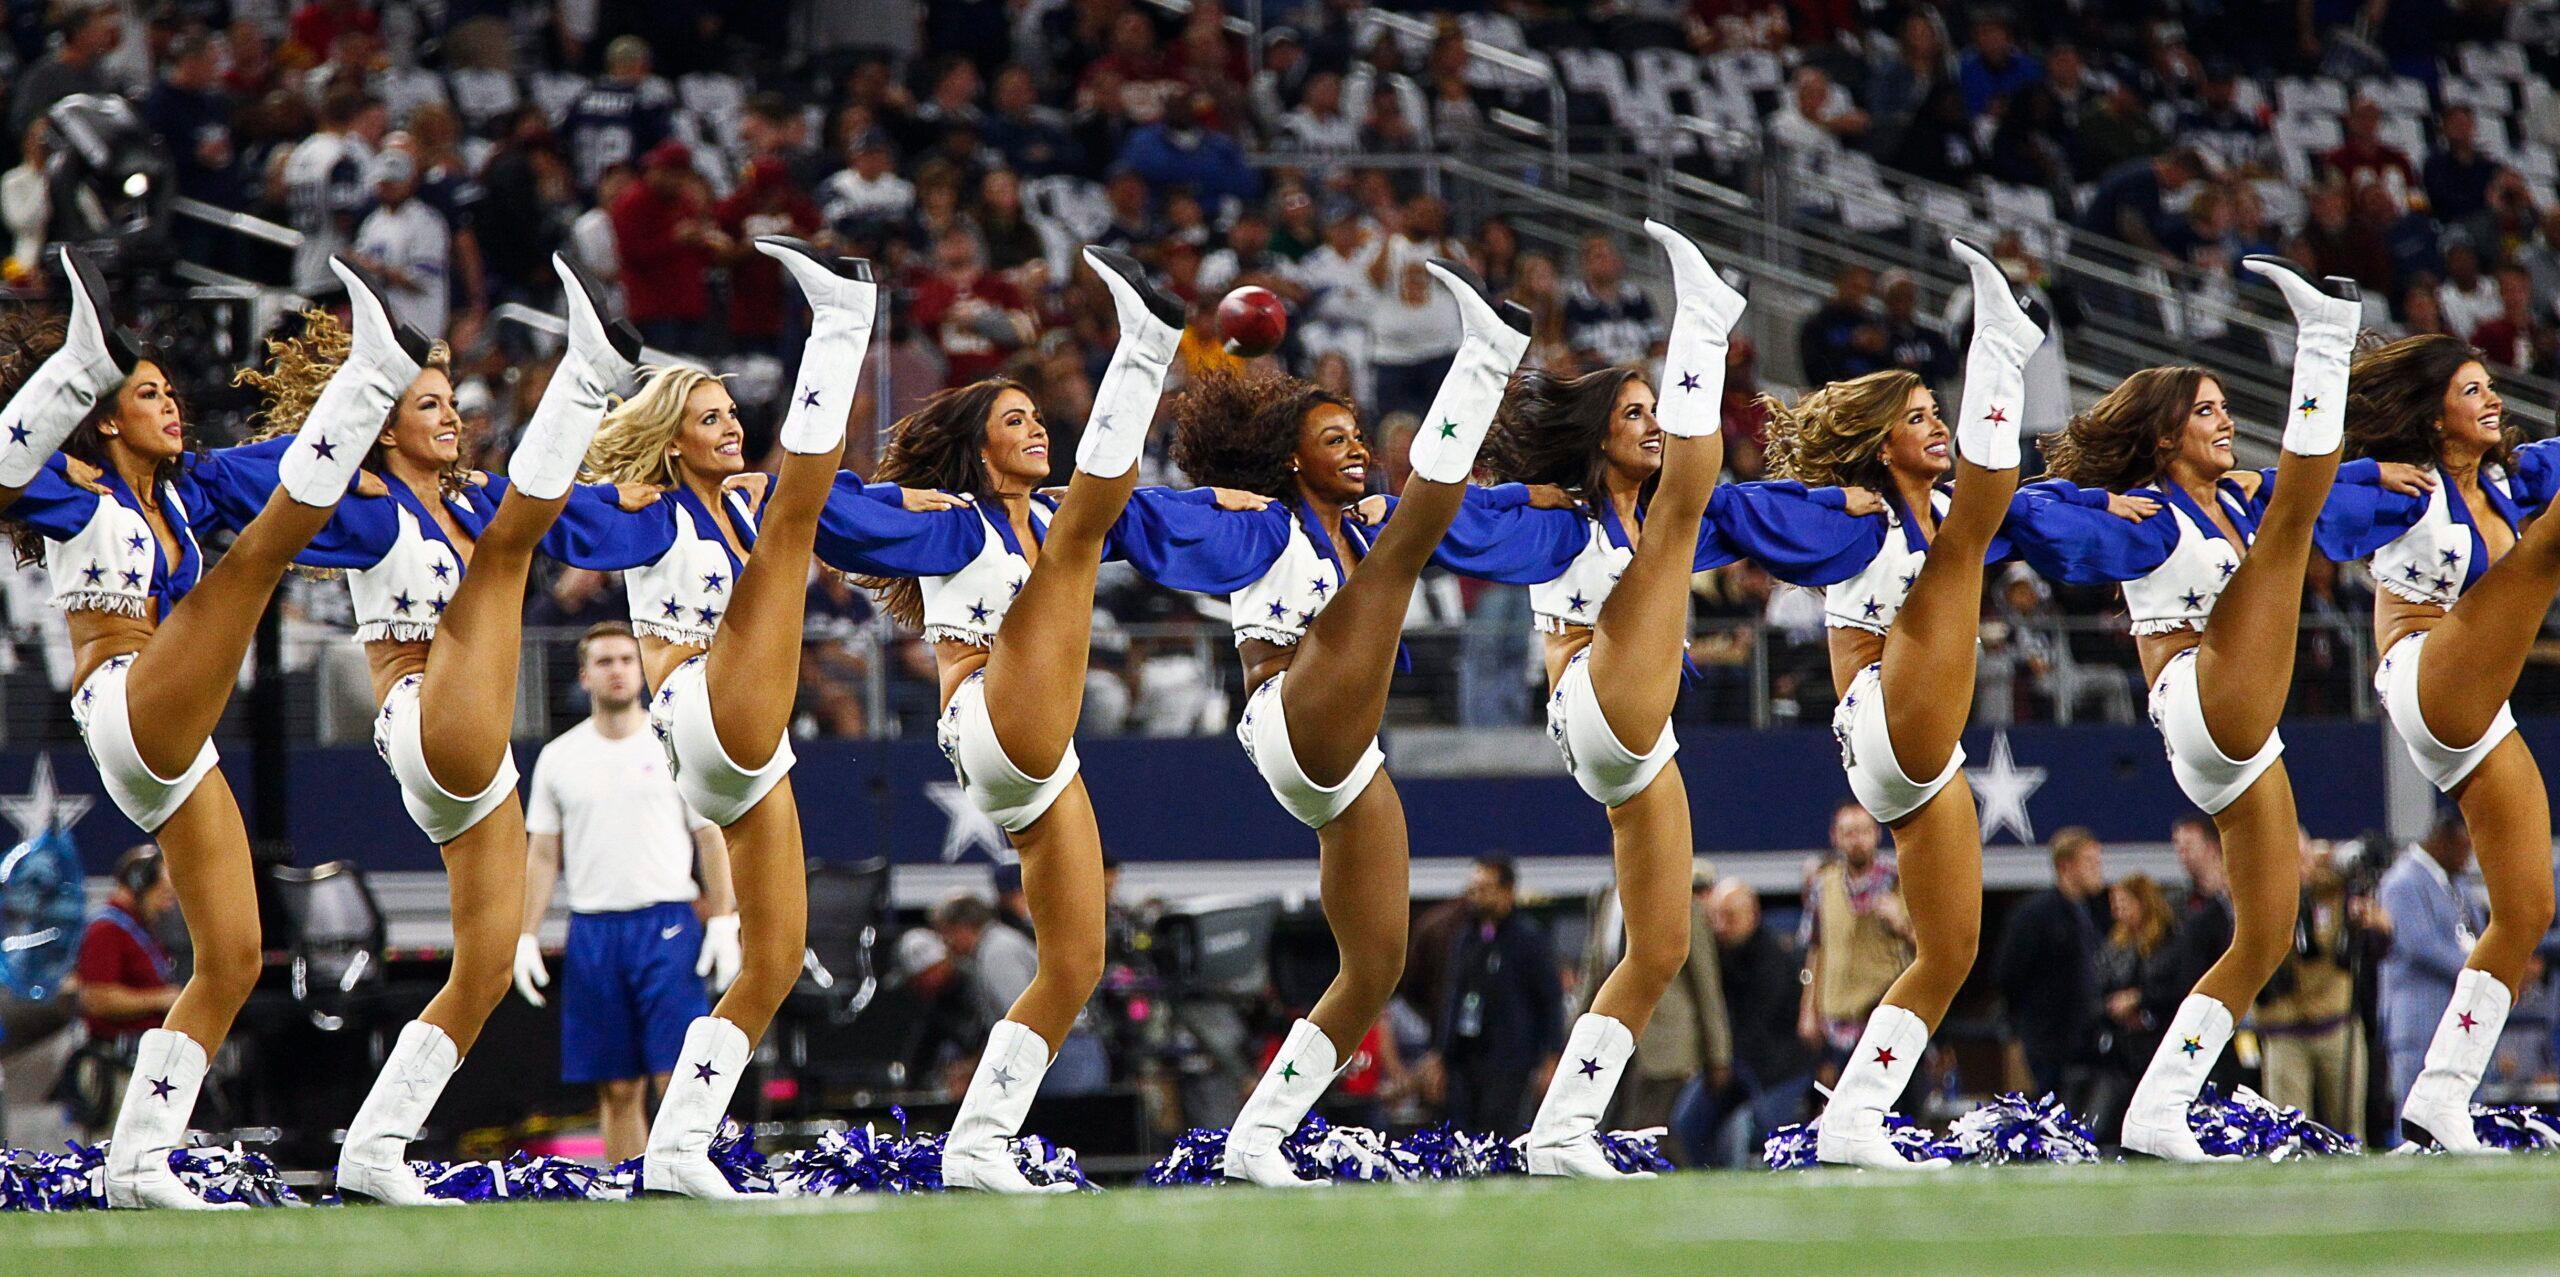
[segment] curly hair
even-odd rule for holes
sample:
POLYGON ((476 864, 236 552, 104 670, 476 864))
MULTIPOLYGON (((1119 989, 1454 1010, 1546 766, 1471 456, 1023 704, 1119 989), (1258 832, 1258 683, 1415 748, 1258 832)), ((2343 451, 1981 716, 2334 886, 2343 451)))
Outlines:
POLYGON ((1913 393, 1927 387, 1917 373, 1893 368, 1826 385, 1808 393, 1791 406, 1764 395, 1758 401, 1770 417, 1765 455, 1767 471, 1773 477, 1798 480, 1810 486, 1860 486, 1882 491, 1891 487, 1891 475, 1883 456, 1883 450, 1913 393))
POLYGON ((2164 445, 2172 444, 2184 427, 2202 383, 2215 377, 2209 370, 2193 366, 2161 366, 2136 371, 2083 412, 2074 416, 2064 431, 2046 436, 2039 444, 2052 474, 2082 487, 2122 492, 2157 481, 2163 473, 2164 445))
MULTIPOLYGON (((2386 343, 2368 335, 2351 364, 2344 430, 2348 457, 2422 465, 2442 465, 2443 457, 2441 422, 2446 391, 2463 364, 2486 360, 2479 350, 2451 336, 2424 334, 2386 343)), ((2482 465, 2505 465, 2516 435, 2504 431, 2500 440, 2482 459, 2482 465)))
POLYGON ((1238 489, 1281 500, 1296 493, 1295 472, 1291 463, 1299 447, 1306 418, 1319 407, 1330 405, 1357 414, 1350 399, 1304 380, 1265 372, 1210 368, 1199 373, 1174 399, 1171 459, 1194 484, 1238 489))
MULTIPOLYGON (((327 384, 350 354, 352 339, 347 329, 328 311, 313 307, 300 313, 301 332, 271 337, 267 343, 270 366, 242 368, 233 378, 233 385, 256 391, 264 399, 247 439, 254 442, 298 432, 327 384)), ((469 484, 469 471, 458 459, 439 473, 439 485, 449 495, 463 492, 469 484)), ((438 340, 424 366, 451 375, 452 358, 449 346, 438 340)), ((386 449, 377 435, 362 463, 367 470, 384 473, 386 449)), ((396 405, 384 424, 386 431, 399 411, 396 405)))
MULTIPOLYGON (((988 424, 999 398, 1009 390, 1029 395, 1026 385, 1009 377, 997 376, 938 391, 912 413, 893 424, 872 481, 986 497, 995 496, 995 485, 984 460, 988 424)), ((855 583, 875 592, 889 616, 913 629, 923 626, 923 608, 920 584, 912 578, 856 577, 855 583)))
MULTIPOLYGON (((67 338, 66 320, 23 305, 0 313, 0 403, 15 395, 44 361, 61 348, 67 338)), ((102 470, 111 468, 106 437, 99 428, 117 412, 120 395, 120 391, 102 396, 67 438, 59 451, 102 470)), ((5 534, 20 567, 42 560, 45 538, 22 519, 0 514, 0 534, 5 534)), ((161 462, 154 471, 153 486, 176 479, 184 462, 184 454, 161 462)))
MULTIPOLYGON (((1605 500, 1606 448, 1619 395, 1628 384, 1651 384, 1642 368, 1624 364, 1569 378, 1534 369, 1514 376, 1497 411, 1482 452, 1483 469, 1498 481, 1556 485, 1584 503, 1605 500)), ((1657 476, 1647 479, 1644 492, 1648 496, 1657 476)))
POLYGON ((703 385, 725 382, 727 377, 689 366, 645 366, 638 370, 643 379, 639 391, 628 398, 614 398, 589 447, 581 477, 589 481, 642 484, 672 489, 682 481, 671 448, 685 426, 685 405, 692 392, 703 385))

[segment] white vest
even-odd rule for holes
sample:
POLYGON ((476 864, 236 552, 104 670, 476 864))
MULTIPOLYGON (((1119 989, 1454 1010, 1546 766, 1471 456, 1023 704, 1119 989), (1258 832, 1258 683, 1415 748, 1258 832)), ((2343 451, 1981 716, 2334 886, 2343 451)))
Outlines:
MULTIPOLYGON (((2241 550, 2203 525, 2176 500, 2165 500, 2162 517, 2173 518, 2180 536, 2164 562, 2144 576, 2121 583, 2134 635, 2159 635, 2190 628, 2202 629, 2212 608, 2240 564, 2241 550)), ((2248 520, 2231 508, 2231 499, 2217 488, 2215 496, 2225 504, 2224 513, 2245 543, 2250 537, 2248 520)))
MULTIPOLYGON (((742 560, 732 552, 716 524, 697 524, 695 502, 681 490, 665 498, 673 503, 674 543, 655 562, 625 571, 626 594, 634 633, 697 649, 709 645, 728 604, 742 560)), ((728 515, 741 530, 751 535, 755 524, 742 495, 728 494, 728 515)))
MULTIPOLYGON (((923 638, 929 642, 955 641, 981 647, 990 646, 1014 598, 1030 577, 1031 563, 1018 544, 1007 512, 1001 502, 991 500, 974 503, 987 532, 979 552, 970 562, 952 574, 917 579, 923 606, 923 638)), ((1037 533, 1044 536, 1052 511, 1046 500, 1036 497, 1030 503, 1029 516, 1037 533)))
POLYGON ((1616 522, 1613 507, 1601 506, 1610 514, 1586 517, 1588 540, 1562 573, 1551 581, 1527 587, 1536 629, 1543 633, 1562 634, 1570 627, 1590 627, 1631 560, 1633 551, 1616 522))
MULTIPOLYGON (((1824 607, 1826 627, 1859 629, 1880 634, 1887 633, 1926 560, 1927 546, 1914 544, 1916 533, 1905 525, 1898 503, 1888 500, 1884 514, 1888 528, 1876 557, 1856 574, 1824 589, 1824 607)), ((1948 493, 1933 490, 1931 496, 1933 515, 1941 522, 1949 505, 1948 493)))
MULTIPOLYGON (((1307 514, 1293 503, 1284 505, 1291 515, 1288 538, 1274 563, 1261 578, 1230 595, 1231 623, 1238 646, 1250 639, 1286 646, 1296 646, 1315 617, 1339 591, 1351 570, 1333 554, 1330 538, 1309 532, 1307 514)), ((1345 517, 1344 534, 1363 555, 1371 544, 1365 525, 1345 517)))
POLYGON ((464 568, 452 545, 426 532, 415 514, 404 505, 395 505, 398 530, 393 546, 375 566, 349 571, 348 580, 356 621, 355 641, 427 642, 433 639, 444 611, 458 587, 464 568))
MULTIPOLYGON (((159 543, 147 517, 111 496, 100 496, 87 523, 70 540, 45 540, 45 563, 52 587, 52 604, 65 612, 92 611, 137 618, 148 618, 159 543)), ((202 562, 185 509, 173 485, 161 485, 161 509, 180 543, 181 555, 202 562)), ((181 565, 172 564, 173 578, 181 565)))
MULTIPOLYGON (((2495 510, 2465 511, 2470 520, 2457 519, 2452 504, 2457 498, 2452 485, 2430 468, 2439 480, 2421 517, 2410 529, 2374 552, 2369 565, 2376 584, 2398 597, 2414 602, 2450 606, 2489 564, 2475 527, 2480 519, 2501 517, 2495 510)), ((2479 477, 2484 491, 2493 487, 2512 502, 2504 467, 2484 466, 2479 477)))

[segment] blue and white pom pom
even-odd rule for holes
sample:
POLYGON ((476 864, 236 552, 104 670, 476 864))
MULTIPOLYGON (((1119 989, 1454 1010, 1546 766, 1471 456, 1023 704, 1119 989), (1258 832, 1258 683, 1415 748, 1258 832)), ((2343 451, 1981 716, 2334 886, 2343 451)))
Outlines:
MULTIPOLYGON (((891 1108, 899 1127, 894 1135, 868 1125, 858 1130, 822 1133, 815 1148, 786 1156, 770 1171, 776 1192, 798 1196, 838 1196, 860 1193, 903 1194, 944 1190, 943 1161, 945 1134, 909 1135, 904 1108, 891 1108)), ((1030 1183, 1043 1186, 1061 1183, 1092 1189, 1073 1151, 1035 1134, 1010 1141, 1019 1168, 1030 1183)))
POLYGON ((2307 1157, 2357 1153, 2357 1141, 2308 1117, 2299 1109, 2274 1103, 2246 1087, 2238 1087, 2227 1096, 2208 1083, 2190 1111, 2190 1122, 2200 1147, 2209 1154, 2279 1161, 2307 1157))
MULTIPOLYGON (((768 1194, 776 1191, 765 1156, 755 1149, 747 1131, 733 1119, 724 1118, 707 1151, 707 1157, 721 1172, 733 1190, 743 1194, 768 1194)), ((647 1190, 642 1177, 643 1158, 631 1158, 619 1164, 602 1178, 609 1193, 636 1199, 647 1190)))
POLYGON ((1959 1151, 1951 1160, 1984 1165, 2041 1164, 2088 1164, 2102 1160, 2092 1132, 2050 1092, 2033 1101, 2017 1091, 2003 1094, 1956 1119, 1948 1135, 1959 1151))
MULTIPOLYGON (((1437 1124, 1399 1140, 1367 1127, 1337 1126, 1311 1114, 1280 1146, 1300 1177, 1346 1184, 1474 1180, 1527 1173, 1519 1141, 1437 1124)), ((1193 1128, 1177 1140, 1173 1151, 1148 1169, 1142 1181, 1156 1187, 1214 1185, 1223 1182, 1223 1154, 1228 1133, 1225 1129, 1193 1128)), ((1659 1149, 1662 1128, 1609 1132, 1596 1135, 1612 1166, 1623 1171, 1672 1169, 1659 1149)))
POLYGON ((2486 1146, 2517 1152, 2560 1152, 2560 1128, 2547 1113, 2529 1106, 2492 1106, 2473 1104, 2472 1112, 2476 1137, 2486 1146))
POLYGON ((1445 1123, 1419 1131, 1394 1144, 1413 1179, 1432 1181, 1464 1181, 1526 1172, 1518 1145, 1491 1134, 1463 1131, 1445 1123))
MULTIPOLYGON (((1889 1140, 1905 1159, 1916 1162, 1942 1158, 1952 1162, 1965 1156, 1955 1141, 1937 1136, 1899 1113, 1887 1112, 1882 1119, 1889 1140)), ((1763 1161, 1769 1170, 1814 1170, 1820 1165, 1816 1151, 1816 1124, 1808 1122, 1789 1125, 1772 1132, 1763 1145, 1763 1161)))
POLYGON ((624 1195, 607 1171, 565 1158, 517 1153, 501 1161, 444 1162, 414 1161, 410 1164, 431 1197, 464 1202, 620 1200, 624 1195))
POLYGON ((8 1150, 0 1154, 0 1211, 47 1212, 103 1208, 103 1149, 73 1142, 61 1153, 32 1150, 8 1150))

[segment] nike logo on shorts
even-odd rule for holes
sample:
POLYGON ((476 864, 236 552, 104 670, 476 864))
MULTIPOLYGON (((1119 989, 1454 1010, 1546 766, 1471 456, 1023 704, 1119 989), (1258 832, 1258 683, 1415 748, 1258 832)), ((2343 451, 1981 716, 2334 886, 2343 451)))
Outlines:
POLYGON ((660 933, 662 940, 669 940, 677 937, 682 930, 681 923, 664 928, 660 933))

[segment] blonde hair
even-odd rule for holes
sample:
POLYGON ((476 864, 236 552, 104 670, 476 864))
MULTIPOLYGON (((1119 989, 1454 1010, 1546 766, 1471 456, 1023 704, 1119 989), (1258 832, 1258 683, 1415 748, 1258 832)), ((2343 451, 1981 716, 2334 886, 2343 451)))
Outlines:
POLYGON ((591 481, 644 484, 664 488, 677 486, 680 478, 671 448, 684 427, 686 402, 695 388, 727 381, 727 376, 692 367, 674 365, 642 367, 643 384, 635 395, 614 401, 597 431, 586 458, 586 476, 591 481))
POLYGON ((1926 388, 1922 378, 1908 370, 1890 369, 1824 385, 1789 406, 1763 395, 1758 401, 1770 416, 1765 457, 1769 475, 1815 486, 1860 486, 1883 490, 1892 481, 1881 454, 1912 393, 1926 388))
MULTIPOLYGON (((328 311, 313 307, 302 312, 303 328, 298 336, 268 339, 269 368, 245 367, 233 376, 232 385, 256 391, 264 400, 247 441, 254 442, 298 432, 323 389, 349 355, 352 339, 347 329, 328 311)), ((452 349, 441 340, 435 342, 425 366, 451 374, 452 349)), ((378 463, 378 456, 368 455, 368 463, 378 463)))

